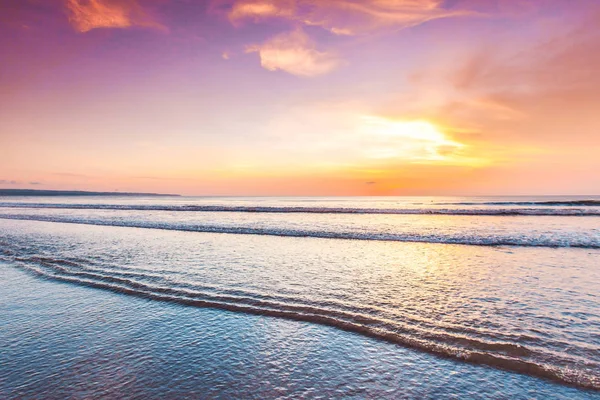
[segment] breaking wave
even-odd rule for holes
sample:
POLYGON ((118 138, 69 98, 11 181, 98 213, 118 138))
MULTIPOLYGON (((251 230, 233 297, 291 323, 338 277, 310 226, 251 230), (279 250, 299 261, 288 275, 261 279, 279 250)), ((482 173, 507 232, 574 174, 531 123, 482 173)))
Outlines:
POLYGON ((0 219, 22 220, 76 224, 136 228, 208 233, 256 235, 290 237, 379 241, 431 243, 483 246, 549 247, 554 248, 564 247, 590 249, 600 249, 600 235, 539 235, 479 234, 470 232, 441 234, 415 233, 386 233, 372 232, 296 229, 277 228, 239 227, 211 225, 124 220, 106 220, 94 218, 82 218, 59 216, 0 214, 0 219))
POLYGON ((0 208, 55 209, 92 210, 158 211, 181 212, 230 212, 253 213, 299 213, 322 214, 368 214, 411 215, 441 215, 482 216, 600 216, 600 210, 585 208, 564 208, 564 206, 570 206, 589 207, 600 206, 600 201, 580 201, 578 202, 557 202, 469 203, 436 203, 440 205, 471 206, 551 206, 563 208, 417 208, 377 208, 311 207, 291 206, 282 207, 274 206, 236 206, 214 205, 128 205, 106 204, 76 204, 54 203, 0 203, 0 208))
POLYGON ((572 200, 570 201, 518 201, 496 202, 485 202, 481 203, 473 202, 440 203, 435 203, 441 205, 481 205, 504 206, 538 206, 571 207, 600 207, 600 200, 572 200))

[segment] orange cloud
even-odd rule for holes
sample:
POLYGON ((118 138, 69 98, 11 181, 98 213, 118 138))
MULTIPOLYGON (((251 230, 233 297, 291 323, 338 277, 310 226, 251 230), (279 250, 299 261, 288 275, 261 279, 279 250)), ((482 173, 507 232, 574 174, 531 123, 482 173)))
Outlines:
POLYGON ((401 29, 421 24, 435 19, 466 15, 466 11, 454 11, 443 8, 443 0, 284 0, 237 0, 232 5, 228 14, 230 21, 235 24, 248 20, 258 21, 275 17, 289 19, 306 25, 320 26, 336 34, 350 35, 363 33, 383 28, 401 29))
POLYGON ((340 59, 334 54, 326 52, 321 52, 315 49, 315 45, 305 33, 301 30, 296 30, 291 32, 278 35, 260 45, 249 46, 246 51, 250 53, 255 51, 259 54, 262 66, 266 69, 272 71, 281 70, 297 76, 312 77, 325 74, 330 72, 337 68, 341 63, 340 59))
POLYGON ((252 18, 257 21, 264 18, 277 17, 293 17, 293 13, 294 5, 292 1, 276 1, 278 2, 254 0, 255 1, 242 1, 234 3, 228 15, 230 20, 234 23, 241 20, 252 18))
POLYGON ((452 76, 451 84, 463 95, 487 99, 486 103, 495 105, 496 113, 503 110, 510 115, 519 116, 514 132, 527 131, 519 135, 531 139, 542 137, 546 140, 553 138, 560 140, 566 133, 572 139, 576 137, 582 138, 596 136, 600 126, 596 117, 600 109, 598 94, 600 90, 600 79, 597 72, 600 68, 600 56, 597 50, 600 46, 600 34, 597 29, 600 18, 600 8, 583 20, 576 29, 561 33, 557 33, 551 38, 530 47, 503 56, 496 50, 485 50, 473 57, 452 76))
POLYGON ((80 32, 87 32, 94 29, 101 28, 127 28, 135 26, 164 29, 164 27, 149 17, 143 9, 133 0, 66 0, 66 6, 69 16, 69 20, 75 29, 80 32))

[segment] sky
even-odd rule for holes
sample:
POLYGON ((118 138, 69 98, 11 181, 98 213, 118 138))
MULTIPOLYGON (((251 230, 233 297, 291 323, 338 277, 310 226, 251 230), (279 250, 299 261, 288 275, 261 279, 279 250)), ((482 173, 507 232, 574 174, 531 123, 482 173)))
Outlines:
POLYGON ((67 0, 0 0, 0 188, 136 191, 193 195, 309 196, 356 195, 600 195, 600 3, 596 0, 67 0))

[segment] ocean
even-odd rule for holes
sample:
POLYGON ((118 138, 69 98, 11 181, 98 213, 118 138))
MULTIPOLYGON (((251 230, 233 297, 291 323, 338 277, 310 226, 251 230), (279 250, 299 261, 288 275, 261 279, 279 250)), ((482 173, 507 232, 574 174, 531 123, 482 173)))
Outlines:
MULTIPOLYGON (((445 397, 453 395, 488 398, 529 398, 533 397, 590 398, 600 395, 600 197, 462 197, 306 198, 126 197, 0 197, 0 268, 3 272, 4 312, 14 317, 0 333, 0 342, 11 343, 0 368, 0 393, 13 397, 34 396, 49 376, 60 377, 50 360, 61 361, 51 347, 41 354, 23 332, 23 325, 63 321, 45 341, 74 340, 78 334, 68 327, 70 319, 85 322, 87 313, 106 316, 102 346, 114 344, 115 310, 125 314, 133 340, 120 351, 135 353, 130 365, 149 358, 156 362, 156 346, 172 341, 189 343, 183 352, 195 362, 173 362, 172 355, 161 355, 175 366, 157 377, 150 371, 136 373, 137 379, 165 380, 163 390, 130 392, 146 398, 159 393, 178 397, 204 387, 196 396, 261 398, 270 397, 445 397), (250 372, 233 379, 236 369, 259 358, 246 348, 225 361, 210 361, 201 355, 231 351, 245 341, 274 354, 291 347, 280 369, 259 379, 250 372), (188 391, 174 391, 173 376, 211 369, 212 379, 187 378, 188 391), (38 312, 30 319, 23 317, 41 304, 47 307, 68 304, 68 311, 38 312), (147 318, 157 318, 151 309, 169 321, 157 331, 133 327, 148 327, 147 318), (88 297, 112 296, 106 307, 93 307, 88 297), (189 324, 211 331, 209 347, 189 324), (47 368, 29 376, 39 358, 46 360, 47 368), (128 304, 143 311, 126 312, 128 304)), ((86 396, 101 396, 116 386, 99 383, 86 396)), ((108 372, 97 366, 95 378, 108 372)), ((68 386, 54 389, 66 395, 68 386)), ((95 325, 88 321, 82 329, 95 325)))

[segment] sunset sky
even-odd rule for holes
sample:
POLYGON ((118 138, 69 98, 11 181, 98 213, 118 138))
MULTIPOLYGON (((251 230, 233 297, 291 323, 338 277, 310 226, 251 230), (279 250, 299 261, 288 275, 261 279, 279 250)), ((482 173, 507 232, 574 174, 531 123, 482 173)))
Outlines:
POLYGON ((0 0, 0 188, 148 191, 197 195, 406 195, 599 194, 600 187, 600 1, 596 0, 20 0, 0 0))

